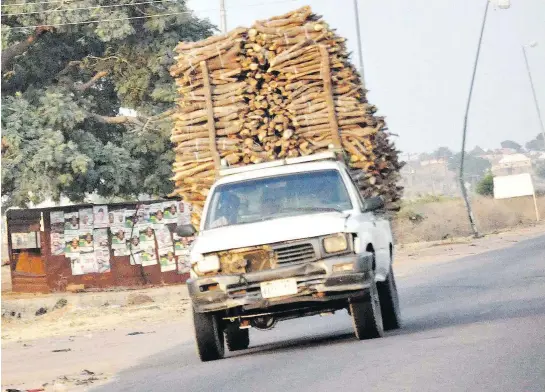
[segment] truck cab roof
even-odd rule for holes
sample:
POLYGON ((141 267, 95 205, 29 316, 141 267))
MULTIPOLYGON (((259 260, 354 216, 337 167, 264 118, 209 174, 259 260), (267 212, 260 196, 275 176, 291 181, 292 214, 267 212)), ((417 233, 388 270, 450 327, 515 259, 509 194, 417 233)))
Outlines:
MULTIPOLYGON (((285 163, 262 167, 258 164, 252 165, 251 169, 228 175, 224 175, 214 184, 215 186, 228 183, 238 182, 255 179, 304 172, 326 170, 335 169, 337 170, 346 168, 343 162, 331 159, 323 159, 297 163, 285 163)), ((273 161, 272 164, 279 161, 273 161)))

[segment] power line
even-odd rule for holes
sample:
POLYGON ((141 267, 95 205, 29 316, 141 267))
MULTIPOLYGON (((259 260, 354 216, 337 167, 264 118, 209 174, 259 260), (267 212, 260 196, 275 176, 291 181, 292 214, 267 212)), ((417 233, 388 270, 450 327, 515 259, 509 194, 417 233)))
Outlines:
MULTIPOLYGON (((209 9, 207 10, 184 11, 178 12, 168 13, 131 17, 117 18, 103 19, 91 20, 80 22, 71 22, 52 24, 46 24, 34 25, 11 27, 12 30, 17 30, 38 28, 43 27, 56 27, 74 25, 79 25, 93 23, 107 22, 127 20, 143 19, 148 18, 171 16, 175 15, 192 14, 199 12, 213 11, 217 11, 217 9, 209 9)), ((243 5, 236 7, 229 7, 231 8, 250 7, 255 6, 275 4, 293 2, 299 0, 282 0, 284 1, 264 2, 243 5)), ((39 3, 26 3, 29 4, 41 4, 39 3)), ((56 0, 50 2, 61 2, 56 0)), ((45 3, 50 3, 48 2, 42 2, 45 3)))
POLYGON ((155 4, 159 3, 160 4, 166 2, 173 2, 176 0, 158 0, 156 1, 152 1, 140 2, 128 4, 120 4, 99 6, 85 7, 76 8, 54 9, 48 10, 27 12, 17 13, 12 13, 2 14, 2 16, 17 16, 24 15, 39 14, 57 12, 61 12, 83 10, 87 10, 103 8, 121 7, 130 6, 142 5, 147 4, 155 4))
POLYGON ((50 1, 46 1, 27 3, 22 3, 6 4, 2 4, 0 5, 1 7, 10 6, 23 6, 32 5, 47 4, 62 3, 66 1, 67 0, 52 0, 50 1))
POLYGON ((28 26, 12 27, 13 30, 17 29, 18 30, 23 29, 45 27, 55 27, 73 25, 78 25, 82 24, 95 23, 117 21, 126 20, 141 19, 159 17, 187 14, 193 13, 190 11, 185 11, 183 12, 167 13, 150 15, 133 17, 118 18, 104 19, 91 20, 82 22, 72 22, 55 24, 33 25, 28 26))

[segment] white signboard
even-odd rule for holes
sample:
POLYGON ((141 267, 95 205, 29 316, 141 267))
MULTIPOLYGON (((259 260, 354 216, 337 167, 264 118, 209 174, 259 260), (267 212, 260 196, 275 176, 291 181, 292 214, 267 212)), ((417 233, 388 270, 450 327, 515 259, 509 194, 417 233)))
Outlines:
POLYGON ((531 176, 528 172, 523 174, 504 176, 498 176, 494 177, 494 198, 498 199, 502 199, 526 196, 534 196, 534 189, 531 176))

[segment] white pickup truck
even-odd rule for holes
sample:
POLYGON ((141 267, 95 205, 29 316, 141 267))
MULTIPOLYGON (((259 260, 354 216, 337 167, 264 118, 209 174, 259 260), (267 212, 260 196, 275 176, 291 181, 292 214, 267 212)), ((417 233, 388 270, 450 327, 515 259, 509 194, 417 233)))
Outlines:
MULTIPOLYGON (((246 349, 249 345, 249 328, 268 329, 274 327, 277 321, 347 309, 352 318, 356 337, 362 339, 381 337, 385 330, 400 328, 400 318, 398 296, 392 268, 393 240, 389 221, 374 213, 383 207, 381 198, 363 199, 353 182, 345 165, 333 151, 319 154, 221 170, 219 179, 210 190, 205 206, 200 229, 190 251, 191 277, 187 282, 192 302, 198 352, 202 361, 216 360, 224 356, 226 343, 230 351, 246 349)), ((177 227, 180 236, 194 236, 196 231, 192 225, 177 227)))

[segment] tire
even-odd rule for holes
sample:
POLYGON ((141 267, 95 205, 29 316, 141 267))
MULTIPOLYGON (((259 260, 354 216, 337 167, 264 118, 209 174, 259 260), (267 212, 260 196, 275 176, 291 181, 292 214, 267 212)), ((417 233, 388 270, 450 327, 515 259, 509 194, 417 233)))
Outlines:
POLYGON ((224 337, 220 322, 221 321, 219 315, 215 313, 198 313, 193 310, 193 315, 197 349, 200 359, 204 362, 222 359, 225 353, 224 342, 224 337))
POLYGON ((377 285, 380 301, 381 309, 383 320, 384 330, 393 330, 401 327, 401 318, 398 293, 394 275, 392 267, 391 267, 386 281, 377 283, 377 285))
POLYGON ((363 297, 351 300, 349 307, 349 311, 352 317, 353 325, 356 338, 360 340, 364 340, 382 337, 384 333, 383 323, 382 319, 380 301, 376 284, 373 277, 370 289, 366 289, 363 297))
POLYGON ((230 323, 225 329, 225 338, 227 346, 230 351, 237 351, 247 349, 249 346, 250 341, 249 336, 249 329, 240 329, 238 323, 230 323))

